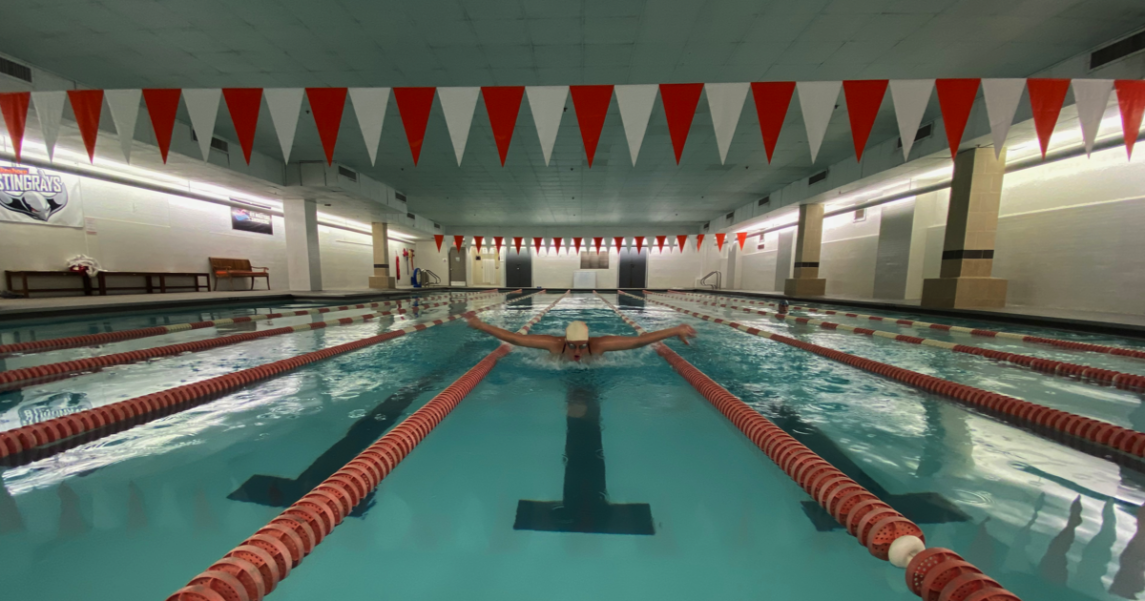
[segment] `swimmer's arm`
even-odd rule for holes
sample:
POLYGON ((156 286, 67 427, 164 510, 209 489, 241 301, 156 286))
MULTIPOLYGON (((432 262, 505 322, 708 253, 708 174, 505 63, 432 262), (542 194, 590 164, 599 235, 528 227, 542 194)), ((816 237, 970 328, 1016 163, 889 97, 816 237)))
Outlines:
POLYGON ((532 335, 515 333, 486 323, 475 317, 470 317, 466 320, 470 327, 479 330, 507 343, 522 347, 544 349, 552 351, 560 344, 560 339, 556 337, 547 335, 532 335))
POLYGON ((687 338, 695 337, 695 331, 690 325, 682 324, 682 325, 636 336, 605 336, 593 339, 592 343, 594 352, 598 354, 613 351, 630 350, 643 347, 666 339, 678 336, 684 344, 688 344, 687 338))

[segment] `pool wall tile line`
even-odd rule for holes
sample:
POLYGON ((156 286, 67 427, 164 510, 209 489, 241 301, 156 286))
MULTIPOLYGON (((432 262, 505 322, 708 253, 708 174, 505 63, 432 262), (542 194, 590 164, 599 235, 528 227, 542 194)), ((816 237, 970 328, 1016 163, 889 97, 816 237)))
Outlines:
MULTIPOLYGON (((237 599, 260 601, 276 587, 372 490, 472 391, 513 347, 504 342, 436 396, 330 477, 187 584, 168 597, 167 601, 215 601, 237 599)), ((528 321, 517 333, 525 334, 570 293, 566 292, 528 321)))
POLYGON ((197 382, 75 413, 0 433, 0 459, 9 465, 18 465, 52 456, 80 444, 121 431, 123 426, 131 427, 214 400, 225 394, 249 384, 265 380, 309 364, 380 343, 449 322, 474 313, 490 310, 504 304, 520 301, 542 293, 543 291, 420 324, 415 324, 396 330, 197 382))
MULTIPOLYGON (((658 342, 653 348, 693 387, 831 515, 874 556, 906 570, 906 582, 911 591, 923 599, 950 599, 957 592, 963 600, 972 593, 979 599, 1020 599, 951 550, 942 548, 926 549, 922 529, 819 456, 709 377, 666 345, 658 342)), ((645 330, 601 296, 600 300, 641 335, 645 330)))

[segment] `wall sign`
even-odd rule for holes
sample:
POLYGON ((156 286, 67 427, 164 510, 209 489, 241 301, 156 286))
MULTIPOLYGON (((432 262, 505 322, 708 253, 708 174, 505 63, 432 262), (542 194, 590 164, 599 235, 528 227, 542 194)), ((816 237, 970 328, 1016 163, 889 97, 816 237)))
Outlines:
POLYGON ((242 231, 273 235, 272 216, 271 214, 255 210, 232 207, 231 211, 232 221, 232 229, 242 231))
POLYGON ((30 224, 69 227, 84 227, 84 219, 78 177, 26 166, 0 162, 0 221, 30 224))

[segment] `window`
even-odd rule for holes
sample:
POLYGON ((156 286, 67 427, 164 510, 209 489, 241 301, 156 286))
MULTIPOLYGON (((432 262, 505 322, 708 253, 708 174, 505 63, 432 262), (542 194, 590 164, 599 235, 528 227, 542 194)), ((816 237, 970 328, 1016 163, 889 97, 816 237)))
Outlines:
POLYGON ((580 254, 580 269, 609 269, 609 255, 608 251, 594 252, 596 251, 582 251, 580 254))

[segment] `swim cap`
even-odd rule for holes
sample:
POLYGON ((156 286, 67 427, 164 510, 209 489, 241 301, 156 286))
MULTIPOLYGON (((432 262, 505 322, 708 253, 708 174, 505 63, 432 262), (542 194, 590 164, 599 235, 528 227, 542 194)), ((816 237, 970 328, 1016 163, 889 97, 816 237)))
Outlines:
POLYGON ((566 341, 587 341, 589 338, 587 325, 582 321, 573 321, 566 327, 566 341))

